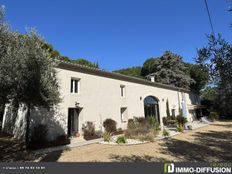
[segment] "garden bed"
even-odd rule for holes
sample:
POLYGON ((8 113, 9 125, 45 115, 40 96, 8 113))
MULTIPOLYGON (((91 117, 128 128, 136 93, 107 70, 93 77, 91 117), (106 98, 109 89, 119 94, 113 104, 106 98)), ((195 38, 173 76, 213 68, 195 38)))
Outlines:
POLYGON ((130 138, 126 139, 126 143, 118 143, 116 142, 118 137, 120 136, 115 136, 111 137, 111 138, 109 142, 105 141, 98 142, 101 144, 114 145, 133 145, 146 143, 149 141, 142 141, 134 139, 128 139, 130 138))

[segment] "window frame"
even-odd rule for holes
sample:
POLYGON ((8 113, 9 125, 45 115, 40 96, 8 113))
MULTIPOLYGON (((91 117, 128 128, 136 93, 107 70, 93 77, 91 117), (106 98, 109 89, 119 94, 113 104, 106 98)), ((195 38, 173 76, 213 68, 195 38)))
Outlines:
POLYGON ((80 92, 80 78, 77 78, 71 77, 70 83, 71 81, 70 88, 70 93, 73 94, 79 94, 80 92))
POLYGON ((121 121, 123 122, 127 122, 128 120, 128 108, 126 107, 121 107, 120 109, 120 113, 121 121), (126 118, 125 119, 125 117, 126 117, 126 118))
POLYGON ((127 97, 126 96, 126 89, 125 91, 126 86, 124 85, 120 85, 120 96, 123 98, 127 97))

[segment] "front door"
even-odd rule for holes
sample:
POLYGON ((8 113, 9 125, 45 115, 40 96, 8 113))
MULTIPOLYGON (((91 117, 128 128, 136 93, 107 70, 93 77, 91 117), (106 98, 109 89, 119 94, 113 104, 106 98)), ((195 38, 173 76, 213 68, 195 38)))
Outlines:
POLYGON ((74 136, 77 131, 78 133, 78 125, 79 121, 78 123, 79 117, 79 109, 77 108, 69 108, 68 111, 68 136, 71 137, 69 136, 74 136))

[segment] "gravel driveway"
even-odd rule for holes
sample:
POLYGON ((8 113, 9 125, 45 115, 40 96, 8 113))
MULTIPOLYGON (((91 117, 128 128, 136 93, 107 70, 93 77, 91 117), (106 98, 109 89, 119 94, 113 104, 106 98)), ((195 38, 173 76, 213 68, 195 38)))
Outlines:
POLYGON ((170 161, 174 161, 178 162, 183 161, 193 161, 191 162, 199 161, 203 162, 222 161, 232 161, 232 155, 231 151, 232 147, 232 122, 214 122, 213 124, 185 133, 174 136, 174 137, 163 140, 161 140, 151 143, 137 145, 127 146, 116 146, 100 144, 95 144, 79 147, 64 151, 60 151, 54 152, 44 155, 35 161, 47 161, 70 162, 138 162, 149 162, 170 161))

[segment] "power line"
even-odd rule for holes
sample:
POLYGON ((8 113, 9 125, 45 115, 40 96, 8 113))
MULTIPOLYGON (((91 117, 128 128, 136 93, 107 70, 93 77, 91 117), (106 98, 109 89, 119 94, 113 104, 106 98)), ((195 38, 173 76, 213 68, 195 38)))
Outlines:
POLYGON ((212 22, 211 17, 208 6, 207 0, 205 0, 205 5, 206 7, 209 20, 212 32, 213 36, 214 34, 214 30, 212 22))

